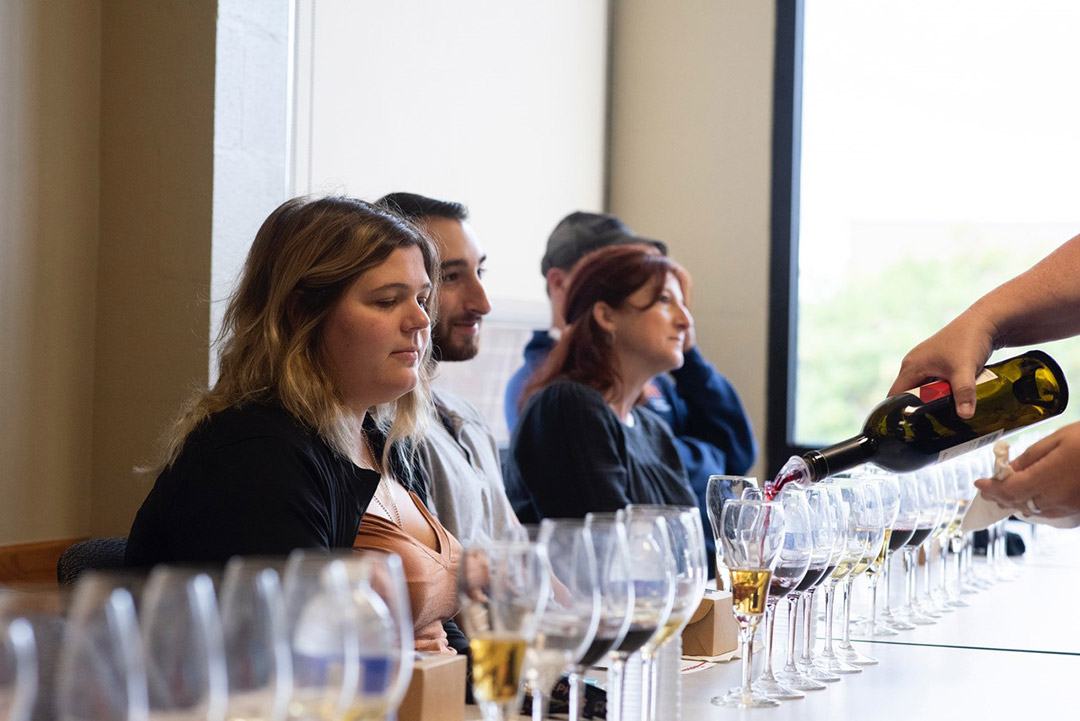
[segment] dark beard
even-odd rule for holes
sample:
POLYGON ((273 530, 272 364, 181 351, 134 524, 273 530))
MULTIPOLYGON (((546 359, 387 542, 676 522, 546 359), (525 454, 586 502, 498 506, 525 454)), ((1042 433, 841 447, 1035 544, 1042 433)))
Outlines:
POLYGON ((443 324, 437 324, 432 331, 433 359, 437 362, 445 361, 452 362, 469 361, 479 353, 479 335, 463 344, 455 344, 442 332, 443 324))

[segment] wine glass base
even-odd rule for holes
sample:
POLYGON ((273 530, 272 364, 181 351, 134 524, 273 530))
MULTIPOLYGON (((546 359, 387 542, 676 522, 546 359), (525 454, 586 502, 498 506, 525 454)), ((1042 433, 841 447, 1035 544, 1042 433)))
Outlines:
POLYGON ((822 657, 817 660, 818 668, 830 673, 844 675, 858 674, 862 672, 861 668, 849 664, 836 657, 830 658, 822 657))
POLYGON ((859 666, 870 666, 879 664, 879 660, 860 652, 853 647, 840 647, 836 653, 841 660, 847 663, 859 666))
POLYGON ((800 691, 782 684, 775 680, 760 678, 760 677, 752 683, 752 692, 776 700, 794 700, 804 698, 805 694, 800 691))
POLYGON ((898 635, 898 631, 888 626, 885 622, 878 620, 871 628, 867 629, 866 635, 873 636, 893 636, 898 635))
POLYGON ((776 675, 779 681, 789 688, 801 691, 811 691, 822 690, 828 687, 826 684, 812 679, 796 671, 782 671, 776 675))
POLYGON ((817 666, 816 662, 808 664, 800 662, 796 664, 803 676, 817 682, 832 683, 838 682, 842 679, 839 675, 833 674, 826 671, 817 666))
POLYGON ((949 605, 953 608, 966 608, 971 605, 964 601, 960 598, 954 598, 949 600, 949 605))
POLYGON ((896 615, 892 615, 884 620, 883 623, 889 628, 898 631, 914 630, 917 626, 904 620, 896 615))
POLYGON ((748 695, 745 695, 742 688, 733 688, 728 693, 723 696, 716 696, 711 699, 712 704, 722 707, 729 708, 766 708, 779 706, 781 702, 752 692, 748 695))

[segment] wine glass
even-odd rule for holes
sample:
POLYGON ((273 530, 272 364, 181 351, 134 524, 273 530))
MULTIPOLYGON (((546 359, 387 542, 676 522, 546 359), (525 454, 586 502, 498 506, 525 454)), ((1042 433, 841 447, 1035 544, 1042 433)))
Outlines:
POLYGON ((962 528, 963 520, 976 494, 975 479, 972 466, 968 457, 962 456, 956 460, 955 490, 959 500, 957 514, 948 530, 947 542, 954 561, 954 590, 946 593, 949 597, 948 604, 955 608, 969 606, 962 598, 965 582, 964 573, 966 569, 964 562, 965 553, 968 547, 969 535, 962 528))
POLYGON ((410 599, 402 560, 398 554, 374 550, 342 556, 347 572, 356 615, 359 674, 356 693, 345 714, 351 721, 385 718, 399 707, 407 691, 413 673, 414 630, 410 599))
POLYGON ((148 714, 147 681, 135 604, 132 594, 120 578, 105 574, 90 573, 82 576, 75 587, 61 646, 56 679, 56 705, 58 718, 64 721, 142 721, 148 714))
POLYGON ((922 565, 923 577, 922 591, 920 594, 917 580, 915 608, 918 616, 933 624, 942 615, 931 596, 933 581, 932 577, 933 559, 932 549, 935 541, 944 530, 951 519, 955 503, 950 503, 947 497, 945 478, 941 465, 935 465, 919 470, 917 475, 932 500, 935 510, 929 535, 924 539, 920 550, 925 561, 922 565))
POLYGON ((891 568, 894 555, 899 551, 903 554, 903 549, 912 539, 918 526, 920 513, 920 493, 917 480, 913 473, 901 473, 896 476, 899 498, 899 505, 896 518, 890 531, 887 543, 888 552, 884 563, 882 573, 885 589, 884 607, 882 611, 882 622, 873 630, 874 635, 882 636, 895 635, 898 631, 914 629, 916 626, 904 620, 898 615, 893 613, 891 607, 891 583, 892 575, 891 568))
POLYGON ((207 574, 159 565, 151 573, 142 594, 140 609, 140 628, 145 658, 150 718, 171 719, 181 718, 213 721, 223 718, 226 706, 227 686, 222 630, 213 582, 207 574))
POLYGON ((934 560, 940 560, 944 565, 946 545, 943 539, 958 510, 959 500, 955 493, 955 484, 954 463, 944 462, 932 467, 937 473, 940 492, 940 506, 938 519, 934 529, 924 545, 925 562, 924 567, 925 586, 923 599, 921 605, 925 613, 935 618, 940 618, 944 613, 954 611, 944 601, 933 579, 934 560), (939 550, 938 556, 933 552, 939 550))
POLYGON ((917 591, 917 552, 922 543, 930 536, 937 524, 937 519, 941 506, 939 477, 935 474, 926 473, 925 469, 921 472, 916 472, 913 477, 918 499, 918 514, 915 529, 912 536, 903 548, 903 560, 905 579, 905 601, 899 617, 910 624, 921 625, 933 624, 936 620, 921 613, 915 603, 917 591))
POLYGON ((359 680, 359 650, 355 607, 350 589, 347 569, 342 561, 322 552, 295 550, 288 558, 282 580, 282 587, 285 603, 286 626, 291 656, 293 688, 289 706, 290 718, 305 721, 328 721, 341 715, 353 698, 359 680))
POLYGON ((516 715, 522 701, 521 674, 527 645, 534 642, 550 591, 551 570, 544 547, 540 544, 515 541, 475 544, 465 549, 459 568, 459 595, 463 630, 469 638, 473 664, 473 693, 485 721, 503 721, 516 715))
POLYGON ((33 630, 29 622, 22 618, 13 618, 0 623, 0 644, 0 717, 9 721, 29 721, 37 688, 37 666, 36 649, 33 630))
MULTIPOLYGON (((589 531, 596 555, 601 606, 598 628, 593 640, 586 652, 572 667, 569 677, 570 693, 569 705, 570 721, 580 721, 582 714, 584 673, 621 643, 633 620, 634 606, 634 588, 631 579, 628 541, 624 522, 615 514, 590 513, 586 515, 585 524, 589 531)), ((612 719, 617 719, 618 702, 609 694, 609 707, 612 719)))
POLYGON ((708 571, 700 512, 697 507, 685 506, 630 504, 625 510, 631 520, 640 517, 660 517, 665 518, 674 565, 675 585, 672 608, 661 630, 641 648, 643 664, 643 712, 646 719, 657 717, 659 709, 656 708, 659 696, 659 675, 656 660, 660 647, 669 642, 681 643, 681 634, 700 604, 704 593, 708 571))
POLYGON ((866 621, 862 626, 867 635, 896 635, 896 632, 879 621, 877 611, 877 597, 878 587, 882 577, 887 575, 888 564, 894 527, 900 518, 901 504, 901 483, 896 473, 879 472, 872 475, 880 497, 883 527, 884 531, 878 555, 865 572, 869 580, 868 616, 866 621))
POLYGON ((849 674, 860 673, 862 669, 843 660, 836 654, 833 644, 833 632, 835 612, 834 600, 836 588, 868 556, 871 537, 870 531, 865 522, 866 497, 861 483, 851 478, 832 481, 840 495, 843 522, 841 527, 843 540, 843 549, 835 569, 825 584, 825 642, 819 660, 819 666, 825 671, 835 674, 849 674))
POLYGON ((292 668, 286 621, 285 603, 278 572, 264 561, 234 557, 226 565, 220 595, 220 608, 225 664, 228 681, 227 719, 285 719, 292 690, 292 668))
POLYGON ((753 638, 759 621, 764 613, 772 571, 784 542, 785 528, 783 507, 778 503, 753 500, 730 500, 725 505, 721 515, 720 541, 723 545, 725 557, 731 574, 733 611, 740 627, 740 646, 742 657, 742 684, 722 697, 713 697, 712 704, 731 708, 748 708, 777 706, 779 702, 752 692, 751 682, 753 638))
MULTIPOLYGON (((597 633, 601 617, 601 602, 595 550, 591 532, 583 519, 544 519, 539 528, 538 543, 545 548, 552 568, 551 592, 540 620, 540 629, 535 642, 527 649, 525 674, 532 692, 532 716, 535 721, 541 721, 546 715, 550 690, 563 672, 577 663, 588 651, 597 633)), ((580 700, 576 694, 570 701, 573 706, 580 700)))
POLYGON ((825 571, 813 586, 808 587, 801 599, 804 638, 802 653, 796 663, 797 668, 804 678, 808 680, 808 685, 811 690, 821 688, 812 682, 834 683, 841 680, 840 676, 826 670, 818 661, 814 653, 815 638, 817 625, 814 602, 819 589, 827 585, 846 550, 846 512, 838 485, 833 481, 827 480, 817 485, 821 492, 821 508, 830 518, 830 524, 833 529, 833 544, 825 571))
POLYGON ((864 504, 858 508, 860 528, 865 530, 868 540, 864 555, 844 580, 842 607, 843 627, 842 638, 837 650, 837 655, 846 662, 857 665, 876 665, 878 660, 856 650, 850 640, 851 614, 851 592, 854 579, 867 572, 875 565, 883 562, 885 550, 885 512, 881 498, 882 482, 879 475, 871 473, 855 474, 855 480, 864 496, 864 504))
MULTIPOLYGON (((831 574, 837 547, 838 528, 837 519, 830 502, 830 493, 826 487, 812 486, 804 491, 811 544, 811 551, 807 571, 800 582, 787 594, 788 620, 787 658, 784 668, 775 676, 787 688, 800 691, 819 690, 826 688, 824 684, 799 671, 795 659, 797 632, 797 622, 796 617, 800 601, 803 597, 831 574)), ((809 627, 807 626, 807 643, 809 646, 809 627)))
POLYGON ((633 590, 633 607, 630 624, 620 642, 612 648, 607 687, 608 712, 615 721, 624 721, 623 699, 625 688, 625 670, 628 659, 661 632, 673 608, 676 586, 676 578, 666 519, 662 516, 638 514, 631 518, 625 511, 619 511, 616 516, 625 523, 628 553, 627 579, 633 590))
MULTIPOLYGON (((761 673, 752 685, 752 691, 774 699, 797 699, 805 696, 803 692, 780 683, 774 675, 772 659, 775 611, 779 601, 797 588, 807 574, 813 553, 813 544, 808 503, 805 491, 787 487, 775 499, 783 509, 785 529, 782 546, 772 573, 766 605, 765 621, 766 631, 763 668, 761 673)), ((744 492, 744 499, 749 496, 744 492)))
POLYGON ((21 619, 24 623, 14 625, 24 630, 16 631, 18 642, 25 653, 28 642, 32 647, 30 651, 35 662, 32 671, 35 682, 31 688, 26 688, 28 694, 12 700, 15 710, 27 713, 30 719, 53 719, 58 717, 56 687, 58 659, 66 624, 64 608, 67 596, 56 589, 43 590, 35 588, 31 590, 17 589, 0 589, 0 628, 21 619))

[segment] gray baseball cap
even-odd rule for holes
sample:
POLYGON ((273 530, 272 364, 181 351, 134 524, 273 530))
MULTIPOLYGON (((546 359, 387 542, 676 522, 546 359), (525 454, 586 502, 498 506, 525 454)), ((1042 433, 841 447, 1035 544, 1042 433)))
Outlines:
POLYGON ((568 270, 579 260, 592 251, 612 245, 625 244, 643 244, 655 246, 662 254, 667 255, 668 251, 666 244, 660 241, 637 235, 622 221, 614 215, 577 211, 562 219, 552 232, 548 240, 546 250, 541 262, 541 273, 546 276, 547 271, 554 267, 568 270))

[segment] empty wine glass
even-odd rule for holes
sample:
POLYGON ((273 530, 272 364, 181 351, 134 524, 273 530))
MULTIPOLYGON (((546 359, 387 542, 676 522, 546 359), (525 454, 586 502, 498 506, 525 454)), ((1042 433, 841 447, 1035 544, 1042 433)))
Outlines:
POLYGON ((834 601, 836 588, 866 557, 871 539, 869 529, 865 523, 865 512, 866 498, 861 483, 849 478, 832 482, 838 490, 841 498, 843 550, 832 574, 826 582, 824 611, 825 615, 825 642, 819 658, 819 666, 828 673, 839 674, 852 674, 862 672, 860 668, 841 659, 836 653, 833 642, 833 634, 835 611, 834 601))
POLYGON ((33 630, 29 622, 22 618, 14 618, 0 622, 0 696, 0 717, 9 721, 29 721, 37 688, 37 660, 33 630))
POLYGON ((140 626, 145 658, 150 718, 219 721, 225 714, 227 685, 221 624, 212 581, 208 575, 159 565, 151 572, 142 595, 140 607, 140 626))
POLYGON ((626 509, 629 518, 648 517, 661 517, 665 519, 674 566, 675 586, 671 610, 660 631, 641 648, 643 664, 643 714, 645 719, 656 718, 658 714, 657 704, 659 696, 659 675, 655 660, 661 646, 677 638, 681 639, 681 633, 701 603, 707 579, 707 564, 700 512, 696 507, 682 506, 631 504, 626 509))
POLYGON ((784 512, 780 503, 751 500, 730 500, 724 506, 721 516, 721 532, 718 540, 723 544, 725 558, 731 574, 733 610, 740 627, 740 648, 742 656, 742 684, 722 697, 713 697, 712 704, 732 708, 750 708, 776 706, 779 702, 752 692, 751 683, 753 638, 758 624, 764 613, 772 571, 784 542, 784 512))
POLYGON ((867 535, 867 545, 863 556, 843 581, 842 617, 843 621, 842 638, 836 650, 838 657, 850 664, 861 665, 876 665, 878 660, 856 650, 850 640, 851 612, 851 592, 854 579, 866 572, 876 564, 882 562, 885 550, 885 514, 881 498, 881 483, 877 474, 863 474, 853 477, 864 497, 864 502, 858 509, 859 518, 858 525, 867 535))
POLYGON ((799 671, 795 659, 797 635, 797 613, 801 597, 809 592, 830 575, 837 550, 837 540, 838 534, 837 519, 830 506, 829 492, 826 487, 815 486, 804 490, 811 541, 811 552, 807 571, 802 580, 787 594, 788 620, 787 658, 784 668, 776 675, 778 680, 788 688, 800 691, 819 690, 826 688, 825 684, 815 680, 799 671))
POLYGON ((293 690, 289 705, 289 717, 298 721, 320 721, 338 718, 352 700, 359 680, 359 651, 355 608, 344 563, 323 553, 298 550, 289 555, 282 581, 293 678, 293 690))
POLYGON ((56 690, 57 716, 63 721, 143 721, 148 715, 147 681, 135 604, 132 594, 119 578, 103 574, 84 574, 76 585, 67 618, 57 671, 56 690))
MULTIPOLYGON (((540 620, 540 629, 535 641, 526 652, 526 677, 532 692, 532 716, 535 721, 545 718, 550 690, 562 673, 578 662, 588 651, 598 630, 601 617, 601 602, 594 543, 591 532, 583 519, 544 519, 539 528, 538 543, 545 548, 552 568, 551 592, 540 620)), ((577 706, 577 696, 569 701, 577 706)))
POLYGON ((473 664, 473 693, 485 721, 503 721, 516 715, 522 701, 521 674, 527 645, 535 640, 550 591, 551 570, 544 547, 536 543, 508 541, 479 544, 465 548, 459 568, 459 595, 463 630, 469 638, 473 664))
POLYGON ((787 487, 775 499, 783 509, 785 530, 782 545, 772 573, 766 605, 765 626, 766 637, 762 672, 752 685, 753 691, 775 699, 795 699, 805 697, 801 690, 792 688, 780 683, 774 675, 772 659, 773 645, 773 629, 776 615, 775 611, 779 601, 797 588, 807 574, 813 551, 813 544, 810 524, 809 509, 805 491, 787 487))
POLYGON ((355 721, 362 719, 382 719, 396 711, 405 696, 412 676, 414 651, 414 628, 407 583, 401 558, 397 554, 374 550, 366 550, 359 554, 352 553, 343 558, 348 574, 354 604, 357 613, 358 653, 360 662, 357 691, 346 713, 346 718, 355 721))
MULTIPOLYGON (((583 676, 587 669, 597 663, 621 643, 633 620, 634 604, 634 589, 631 577, 628 541, 624 522, 614 513, 602 514, 589 513, 586 517, 585 522, 595 549, 601 605, 598 629, 588 649, 572 668, 569 678, 570 692, 570 721, 580 721, 582 716, 583 694, 583 676)), ((613 720, 618 718, 618 701, 609 693, 608 712, 613 720)))
POLYGON ((44 590, 36 589, 0 589, 0 625, 11 623, 17 619, 22 619, 29 627, 33 645, 33 653, 36 663, 34 671, 36 683, 28 698, 20 698, 17 706, 22 710, 26 710, 24 703, 29 705, 28 713, 31 719, 54 719, 58 717, 56 683, 59 654, 66 624, 65 611, 66 595, 55 589, 44 590))
POLYGON ((228 690, 226 718, 230 720, 265 719, 272 721, 286 718, 292 691, 292 668, 286 621, 285 604, 278 572, 264 561, 234 557, 226 566, 220 594, 220 609, 228 690))

